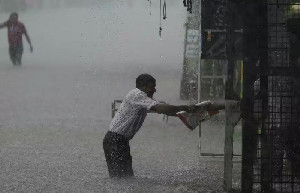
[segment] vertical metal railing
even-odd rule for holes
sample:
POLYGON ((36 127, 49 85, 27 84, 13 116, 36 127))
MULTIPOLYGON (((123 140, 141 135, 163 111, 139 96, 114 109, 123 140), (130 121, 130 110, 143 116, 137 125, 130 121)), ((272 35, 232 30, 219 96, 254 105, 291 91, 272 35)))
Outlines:
MULTIPOLYGON (((243 168, 242 191, 247 192, 300 192, 300 163, 300 155, 299 100, 299 82, 299 64, 300 24, 299 6, 295 0, 267 0, 255 9, 261 14, 257 18, 263 20, 252 27, 257 27, 256 34, 253 39, 257 41, 254 47, 258 49, 258 53, 252 55, 252 61, 245 64, 245 81, 248 87, 252 84, 253 90, 244 91, 244 95, 249 98, 248 105, 249 109, 244 112, 245 119, 243 139, 248 140, 255 152, 253 157, 250 152, 249 158, 253 161, 243 161, 243 168), (250 65, 258 67, 256 73, 251 72, 250 65), (253 115, 253 119, 254 125, 249 122, 253 115)), ((243 156, 247 149, 252 152, 251 147, 248 143, 243 146, 243 156)))

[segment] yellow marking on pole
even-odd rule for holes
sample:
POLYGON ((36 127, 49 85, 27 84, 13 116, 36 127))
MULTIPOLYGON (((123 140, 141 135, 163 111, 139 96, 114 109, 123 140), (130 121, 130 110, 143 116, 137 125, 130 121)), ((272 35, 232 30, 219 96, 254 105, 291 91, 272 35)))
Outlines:
POLYGON ((243 67, 244 67, 243 64, 243 60, 241 60, 241 73, 240 71, 241 75, 240 77, 241 77, 240 83, 241 82, 240 98, 242 99, 243 97, 243 70, 244 72, 243 67))

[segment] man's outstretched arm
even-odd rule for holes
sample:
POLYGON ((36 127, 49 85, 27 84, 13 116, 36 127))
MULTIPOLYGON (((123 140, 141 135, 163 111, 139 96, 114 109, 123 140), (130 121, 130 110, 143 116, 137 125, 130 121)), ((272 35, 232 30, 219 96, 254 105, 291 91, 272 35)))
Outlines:
POLYGON ((160 114, 165 114, 169 116, 176 116, 176 113, 180 111, 182 111, 193 112, 195 107, 193 106, 195 105, 183 105, 177 106, 166 104, 158 104, 153 106, 152 106, 150 110, 160 114))
POLYGON ((195 113, 203 111, 214 111, 221 110, 225 109, 225 105, 224 101, 216 102, 212 102, 208 101, 210 102, 203 103, 199 105, 183 105, 177 106, 166 104, 158 104, 153 106, 150 110, 160 114, 165 114, 171 116, 176 116, 176 113, 181 111, 185 111, 189 113, 195 113))
POLYGON ((0 29, 5 28, 3 27, 7 27, 7 22, 2 23, 0 25, 0 29))

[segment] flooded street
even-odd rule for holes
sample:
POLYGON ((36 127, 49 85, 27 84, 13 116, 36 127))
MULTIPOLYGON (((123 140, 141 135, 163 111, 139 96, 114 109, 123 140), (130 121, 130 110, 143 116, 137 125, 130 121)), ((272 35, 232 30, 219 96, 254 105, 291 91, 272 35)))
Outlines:
MULTIPOLYGON (((122 99, 135 85, 135 78, 142 73, 148 73, 157 79, 157 93, 153 96, 158 100, 173 104, 184 104, 188 101, 180 101, 179 95, 183 55, 186 11, 181 2, 171 3, 168 9, 168 18, 163 24, 162 38, 158 36, 159 18, 159 6, 152 2, 151 10, 148 1, 141 1, 135 5, 121 0, 93 7, 34 10, 19 14, 20 21, 24 23, 32 40, 34 51, 30 54, 28 44, 24 40, 23 66, 13 66, 9 60, 6 28, 0 31, 0 186, 0 192, 204 192, 223 192, 223 158, 199 158, 199 141, 198 130, 190 131, 176 118, 169 118, 168 123, 163 120, 163 115, 153 114, 148 115, 141 129, 131 142, 131 153, 133 157, 133 168, 137 178, 116 181, 109 179, 102 145, 102 140, 111 120, 111 104, 114 99, 122 99)), ((223 121, 206 124, 217 136, 205 139, 206 148, 218 153, 223 150, 223 121)), ((0 13, 0 21, 6 21, 8 14, 0 13)))

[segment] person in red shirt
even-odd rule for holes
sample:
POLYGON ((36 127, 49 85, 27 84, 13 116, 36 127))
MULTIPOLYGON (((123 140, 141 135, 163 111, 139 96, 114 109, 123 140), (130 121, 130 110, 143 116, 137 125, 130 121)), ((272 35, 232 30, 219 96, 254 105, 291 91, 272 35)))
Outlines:
POLYGON ((16 13, 11 13, 8 21, 4 22, 5 23, 0 24, 0 29, 6 27, 7 27, 8 31, 8 32, 9 52, 11 61, 15 65, 21 65, 21 61, 23 52, 23 46, 22 35, 24 34, 30 46, 30 50, 32 53, 33 49, 33 46, 32 46, 30 38, 23 23, 19 22, 18 19, 18 14, 16 13))

